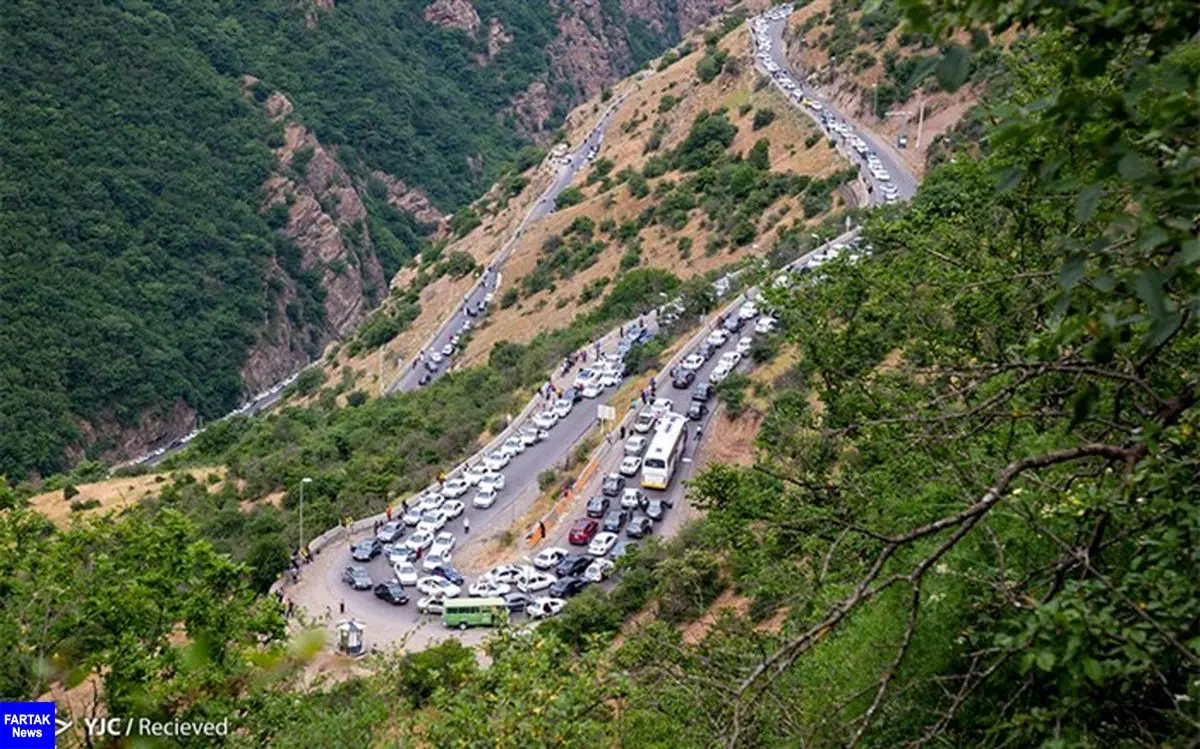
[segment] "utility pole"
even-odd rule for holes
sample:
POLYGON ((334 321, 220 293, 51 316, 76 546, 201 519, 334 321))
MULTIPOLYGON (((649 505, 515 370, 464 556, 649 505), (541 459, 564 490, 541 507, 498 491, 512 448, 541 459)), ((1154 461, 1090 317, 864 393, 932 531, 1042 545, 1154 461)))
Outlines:
POLYGON ((384 361, 386 354, 386 344, 381 344, 379 351, 378 371, 379 391, 379 397, 382 398, 384 394, 384 361))
POLYGON ((301 551, 305 548, 303 512, 304 502, 304 485, 314 481, 309 477, 305 477, 301 479, 300 486, 299 515, 300 547, 301 551))
POLYGON ((878 108, 878 82, 873 83, 873 105, 872 114, 875 119, 879 119, 878 108))
POLYGON ((923 123, 924 113, 923 90, 919 95, 919 114, 916 147, 919 150, 921 146, 922 139, 923 123))

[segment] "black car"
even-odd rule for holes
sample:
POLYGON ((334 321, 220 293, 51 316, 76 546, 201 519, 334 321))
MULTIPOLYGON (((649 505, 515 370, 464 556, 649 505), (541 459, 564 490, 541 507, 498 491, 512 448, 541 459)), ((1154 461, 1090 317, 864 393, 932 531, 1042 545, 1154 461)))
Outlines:
POLYGON ((520 592, 513 592, 504 596, 507 607, 511 613, 518 613, 525 612, 528 606, 533 600, 533 596, 520 592))
POLYGON ((706 360, 710 358, 717 348, 706 341, 701 344, 696 350, 696 353, 706 360))
POLYGON ((677 389, 686 389, 690 387, 694 384, 696 377, 695 372, 690 370, 680 370, 672 380, 672 386, 677 389))
POLYGON ((629 523, 626 529, 626 533, 629 538, 641 538, 651 533, 653 528, 652 522, 649 517, 643 516, 635 516, 629 523))
POLYGON ((428 372, 423 372, 420 376, 418 382, 418 386, 423 386, 429 383, 432 379, 432 375, 428 372))
POLYGON ((582 389, 574 386, 571 386, 563 391, 562 398, 569 398, 574 403, 580 403, 583 399, 582 389))
POLYGON ((607 514, 602 524, 602 530, 606 532, 618 533, 628 518, 628 511, 621 509, 614 509, 607 514))
POLYGON ((705 415, 707 411, 707 407, 705 403, 701 401, 693 401, 690 405, 686 415, 690 420, 697 421, 701 420, 705 415))
POLYGON ((383 552, 383 542, 377 538, 373 537, 358 542, 351 547, 351 556, 355 561, 368 562, 383 552))
POLYGON ((602 483, 602 491, 603 495, 611 497, 619 496, 625 487, 625 478, 616 473, 612 473, 605 476, 602 483))
POLYGON ((357 566, 349 566, 344 569, 342 576, 342 581, 356 590, 368 590, 372 588, 374 584, 370 576, 365 568, 357 566))
POLYGON ((691 394, 691 400, 695 402, 704 402, 711 398, 713 391, 713 387, 708 381, 697 386, 691 394))
POLYGON ((581 592, 587 585, 587 581, 579 577, 570 576, 561 578, 551 585, 548 590, 550 596, 560 598, 569 598, 581 592))
POLYGON ((394 582, 387 582, 376 585, 374 589, 374 596, 393 605, 404 605, 408 603, 409 599, 404 591, 404 587, 398 583, 394 582))
POLYGON ((645 509, 646 516, 652 520, 657 521, 661 521, 665 515, 665 511, 673 506, 668 499, 654 498, 649 501, 645 509))
POLYGON ((554 568, 554 574, 560 578, 568 577, 580 574, 588 567, 593 560, 593 557, 587 554, 570 554, 562 559, 554 568))
POLYGON ((602 496, 595 496, 590 499, 586 508, 586 513, 587 517, 599 519, 603 517, 608 511, 610 504, 610 498, 602 496))
POLYGON ((458 571, 455 568, 443 565, 438 565, 431 570, 430 574, 440 577, 458 586, 462 586, 465 580, 464 576, 458 571))

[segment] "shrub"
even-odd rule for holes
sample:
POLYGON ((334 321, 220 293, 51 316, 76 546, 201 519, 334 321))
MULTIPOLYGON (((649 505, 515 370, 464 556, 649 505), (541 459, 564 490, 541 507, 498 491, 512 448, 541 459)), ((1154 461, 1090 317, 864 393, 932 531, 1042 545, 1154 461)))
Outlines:
POLYGON ((582 202, 585 197, 581 189, 577 187, 569 187, 562 192, 557 198, 555 203, 556 207, 560 209, 572 206, 582 202))
POLYGON ((508 288, 501 297, 500 306, 503 310, 509 308, 516 304, 519 299, 519 291, 515 288, 508 288))
POLYGON ((773 109, 761 108, 755 112, 752 124, 753 130, 759 130, 771 124, 776 119, 776 114, 773 109))
POLYGON ((554 468, 549 468, 539 473, 537 478, 539 490, 544 492, 553 486, 558 477, 558 473, 554 468))

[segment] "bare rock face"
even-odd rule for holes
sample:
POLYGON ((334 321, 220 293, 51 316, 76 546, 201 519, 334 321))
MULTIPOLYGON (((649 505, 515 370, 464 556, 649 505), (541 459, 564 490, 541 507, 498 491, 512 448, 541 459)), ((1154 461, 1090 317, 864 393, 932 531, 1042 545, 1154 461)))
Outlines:
POLYGON ((427 22, 447 28, 454 28, 464 30, 473 37, 479 28, 481 21, 475 9, 469 0, 435 0, 424 10, 424 18, 427 22))
POLYGON ((268 118, 274 121, 278 121, 287 117, 292 113, 294 109, 293 105, 288 98, 279 92, 275 92, 268 98, 264 104, 264 108, 268 118))
POLYGON ((319 20, 318 11, 323 10, 327 11, 332 10, 335 6, 335 0, 299 0, 299 5, 304 9, 307 28, 315 28, 318 24, 319 20))
POLYGON ((391 175, 381 171, 376 171, 371 174, 387 187, 387 202, 398 209, 411 214, 418 220, 425 223, 434 224, 440 227, 448 221, 448 217, 436 208, 425 194, 419 190, 408 186, 405 182, 391 175))
MULTIPOLYGON (((117 463, 141 455, 150 447, 167 445, 191 431, 197 423, 197 412, 179 399, 168 410, 148 409, 139 414, 134 425, 123 425, 113 416, 100 418, 91 422, 77 421, 83 444, 90 445, 103 444, 110 445, 100 455, 101 459, 107 462, 117 463)), ((67 456, 73 462, 84 459, 85 454, 80 450, 67 456)))
POLYGON ((504 27, 497 18, 492 18, 489 23, 487 42, 487 57, 489 60, 495 57, 510 43, 513 41, 514 37, 506 31, 504 27))

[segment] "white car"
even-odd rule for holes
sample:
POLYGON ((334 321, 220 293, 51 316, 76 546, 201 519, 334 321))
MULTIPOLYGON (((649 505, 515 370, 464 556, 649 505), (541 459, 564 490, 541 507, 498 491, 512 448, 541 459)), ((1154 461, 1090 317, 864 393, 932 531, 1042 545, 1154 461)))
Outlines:
POLYGON ((451 498, 456 498, 465 494, 469 488, 467 480, 459 476, 448 479, 442 486, 441 493, 444 497, 451 498))
POLYGON ((407 538, 404 545, 411 550, 416 551, 426 549, 432 545, 434 537, 432 533, 421 530, 419 530, 407 538))
POLYGON ((549 547, 538 552, 533 559, 533 564, 535 568, 543 570, 551 568, 558 564, 562 559, 568 555, 568 551, 559 547, 549 547))
POLYGON ((525 450, 526 444, 518 437, 514 436, 506 439, 499 451, 509 456, 510 458, 520 454, 525 450))
POLYGON ((622 460, 619 466, 619 473, 627 477, 632 477, 637 473, 641 466, 642 462, 642 458, 636 455, 627 455, 622 460))
POLYGON ((595 398, 599 396, 605 387, 597 380, 588 383, 583 387, 582 394, 585 398, 595 398))
POLYGON ((420 578, 417 583, 417 588, 419 592, 427 596, 436 597, 452 598, 458 596, 461 591, 460 587, 441 577, 431 575, 420 578))
POLYGON ((448 358, 452 356, 454 352, 454 347, 451 343, 447 343, 441 350, 441 356, 448 358))
POLYGON ((724 345, 728 339, 728 334, 722 329, 713 330, 707 337, 705 342, 714 347, 719 347, 724 345))
POLYGON ((417 526, 417 531, 426 530, 435 533, 441 530, 444 526, 447 519, 444 513, 440 509, 430 511, 422 514, 421 519, 417 526))
POLYGON ((504 473, 494 472, 489 472, 484 474, 479 483, 479 488, 489 487, 498 492, 504 489, 506 485, 506 479, 504 473))
POLYGON ((594 536, 588 547, 588 553, 594 556, 604 556, 611 550, 619 538, 618 534, 610 532, 600 532, 594 536))
POLYGON ((769 334, 775 329, 777 322, 775 318, 768 316, 763 316, 758 319, 755 324, 755 332, 759 334, 769 334))
POLYGON ((444 359, 443 355, 437 352, 433 352, 428 356, 428 361, 435 366, 440 365, 444 359))
POLYGON ((734 369, 742 360, 742 354, 735 351, 723 353, 718 364, 718 368, 722 368, 730 370, 734 369))
POLYGON ((409 509, 401 518, 405 525, 412 527, 417 525, 420 521, 423 512, 420 508, 419 504, 413 504, 409 509))
POLYGON ((746 320, 752 319, 758 315, 758 310, 755 304, 752 302, 747 301, 741 305, 738 311, 738 315, 741 319, 746 320))
POLYGON ((640 434, 635 434, 630 436, 625 440, 624 447, 624 453, 627 455, 641 455, 644 451, 648 443, 648 439, 644 436, 640 434))
MULTIPOLYGON (((602 388, 610 387, 618 385, 620 383, 621 377, 620 373, 612 370, 606 369, 601 376, 597 383, 602 388)), ((585 386, 585 393, 587 389, 585 386)))
POLYGON ((472 505, 476 508, 481 509, 487 509, 491 507, 495 504, 498 494, 495 489, 489 486, 480 486, 472 501, 472 505))
POLYGON ((440 510, 448 520, 460 517, 465 509, 465 504, 460 500, 455 499, 446 501, 442 506, 440 510))
POLYGON ((711 374, 709 378, 711 383, 719 383, 725 380, 731 372, 731 370, 722 366, 718 366, 711 374))
POLYGON ((518 431, 517 436, 526 448, 534 445, 541 441, 547 434, 544 430, 539 429, 534 426, 527 426, 522 428, 518 431))
POLYGON ((558 418, 564 418, 570 413, 573 408, 573 401, 568 398, 559 398, 554 402, 553 411, 558 418))
POLYGON ((456 538, 455 534, 449 531, 443 531, 437 534, 430 549, 430 554, 441 553, 448 553, 456 546, 456 538))
POLYGON ((587 567, 583 574, 584 579, 590 582, 599 583, 608 577, 612 572, 615 567, 614 561, 604 558, 597 558, 587 567))
POLYGON ((505 595, 511 592, 511 586, 504 583, 500 583, 490 580, 480 580, 473 584, 468 589, 468 594, 473 597, 497 597, 505 595))
POLYGON ((461 473, 461 477, 467 482, 468 486, 474 486, 478 485, 480 479, 484 473, 484 472, 477 467, 466 466, 461 473))
POLYGON ((627 510, 635 510, 642 506, 645 500, 645 496, 640 490, 635 487, 626 487, 623 491, 620 501, 621 508, 627 510))
POLYGON ((393 565, 393 571, 396 578, 401 585, 408 586, 412 586, 417 584, 419 578, 419 574, 414 563, 407 562, 399 562, 393 565))
POLYGON ((549 573, 534 571, 518 582, 518 588, 523 592, 530 593, 544 590, 554 583, 558 579, 549 573))
POLYGON ((634 422, 633 429, 637 434, 645 434, 650 432, 653 428, 657 420, 656 415, 648 409, 639 413, 634 422))
POLYGON ((535 598, 526 608, 526 612, 532 619, 541 619, 550 617, 556 615, 562 611, 566 604, 565 600, 560 598, 546 597, 535 598))
POLYGON ((430 551, 422 560, 422 569, 426 572, 432 572, 440 566, 449 566, 451 561, 451 551, 440 552, 430 551))
POLYGON ((558 422, 559 418, 558 414, 554 411, 547 409, 537 414, 533 420, 533 424, 539 429, 544 430, 548 430, 554 427, 558 422))
POLYGON ((484 467, 489 471, 498 471, 507 466, 511 459, 510 456, 500 451, 493 451, 486 456, 484 460, 484 467))
POLYGON ((510 564, 502 564, 495 567, 486 574, 483 579, 490 580, 497 583, 501 583, 509 585, 517 585, 528 575, 534 571, 522 565, 510 564))
POLYGON ((578 373, 574 382, 574 386, 581 389, 585 388, 589 384, 598 381, 600 374, 596 371, 589 368, 584 368, 578 373))
POLYGON ((443 496, 437 492, 431 491, 421 495, 416 506, 419 511, 423 513, 439 509, 444 502, 443 496))
POLYGON ((665 415, 673 411, 674 404, 672 400, 664 397, 658 397, 650 404, 650 411, 657 418, 661 418, 665 415))
POLYGON ((686 371, 695 371, 699 369, 703 366, 705 359, 700 355, 694 353, 685 358, 681 365, 682 369, 686 371))
POLYGON ((739 340, 736 346, 736 353, 740 356, 744 356, 749 353, 753 345, 753 338, 749 336, 742 336, 739 340))

